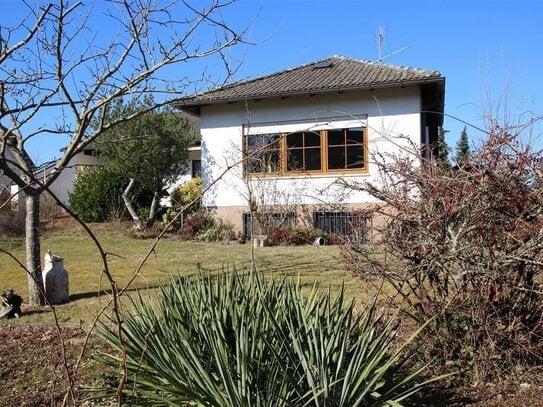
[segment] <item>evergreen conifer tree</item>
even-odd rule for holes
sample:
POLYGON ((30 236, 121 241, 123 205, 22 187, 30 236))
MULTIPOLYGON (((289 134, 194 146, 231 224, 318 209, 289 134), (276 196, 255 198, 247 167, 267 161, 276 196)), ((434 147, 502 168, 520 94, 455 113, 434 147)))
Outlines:
POLYGON ((461 165, 465 163, 469 160, 471 154, 468 136, 467 131, 465 126, 462 132, 461 131, 460 138, 456 145, 455 156, 455 160, 458 165, 461 165))
POLYGON ((438 134, 436 146, 435 153, 436 162, 441 166, 446 167, 450 167, 449 157, 448 156, 450 149, 445 140, 445 135, 448 131, 440 127, 438 130, 438 134))

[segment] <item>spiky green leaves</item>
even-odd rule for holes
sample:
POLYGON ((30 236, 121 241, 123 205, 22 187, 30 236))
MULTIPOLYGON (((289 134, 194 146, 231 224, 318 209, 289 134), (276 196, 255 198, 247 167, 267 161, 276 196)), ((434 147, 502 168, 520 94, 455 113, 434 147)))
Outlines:
MULTIPOLYGON (((394 319, 376 318, 375 306, 369 306, 360 315, 356 315, 354 303, 345 301, 342 290, 336 298, 315 288, 304 297, 300 284, 288 281, 277 282, 264 280, 261 275, 244 276, 233 272, 213 277, 202 277, 197 280, 179 279, 160 289, 159 300, 154 302, 140 297, 133 317, 123 323, 129 377, 123 390, 131 405, 182 405, 188 403, 204 406, 331 406, 338 407, 395 405, 418 389, 420 385, 414 384, 424 366, 410 374, 402 374, 398 370, 410 356, 404 345, 393 353, 392 346, 395 329, 394 319)), ((101 333, 115 349, 121 346, 115 332, 104 328, 101 333)), ((119 357, 104 354, 99 360, 114 367, 119 367, 119 357)), ((110 389, 109 396, 117 390, 110 389)))

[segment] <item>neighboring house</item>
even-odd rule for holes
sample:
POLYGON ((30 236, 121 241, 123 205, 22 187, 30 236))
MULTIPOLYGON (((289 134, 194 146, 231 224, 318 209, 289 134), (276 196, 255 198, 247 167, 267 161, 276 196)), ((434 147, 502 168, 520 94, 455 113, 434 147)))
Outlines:
MULTIPOLYGON (((69 195, 73 190, 74 184, 79 174, 84 171, 104 165, 105 161, 101 156, 99 151, 91 145, 90 145, 81 152, 75 155, 70 161, 66 167, 50 187, 51 192, 55 194, 64 204, 69 205, 69 195)), ((200 176, 200 146, 199 141, 189 148, 189 154, 186 168, 172 184, 168 186, 166 192, 170 193, 183 183, 196 176, 200 176)), ((39 168, 36 173, 36 177, 43 178, 47 176, 54 167, 54 163, 49 163, 39 168)), ((194 129, 198 129, 199 123, 198 118, 191 115, 180 113, 181 116, 189 121, 189 125, 194 129)), ((161 200, 161 205, 166 206, 171 206, 169 195, 161 200)))
POLYGON ((357 217, 356 210, 366 208, 378 202, 366 193, 345 189, 337 183, 338 179, 379 182, 379 173, 370 158, 376 153, 391 154, 402 153, 412 143, 422 147, 422 153, 429 155, 443 121, 445 79, 439 72, 395 66, 338 56, 329 58, 255 79, 238 82, 201 94, 181 98, 176 103, 177 108, 200 116, 203 188, 218 180, 204 195, 203 204, 247 234, 251 220, 249 205, 265 207, 271 218, 283 223, 311 223, 329 232, 346 232, 349 223, 362 221, 371 227, 371 219, 357 217))
MULTIPOLYGON (((25 205, 24 194, 19 194, 19 188, 6 176, 0 173, 0 234, 7 233, 21 233, 24 229, 25 205)), ((9 162, 13 160, 9 149, 5 149, 4 154, 4 159, 9 162)))
MULTIPOLYGON (((50 186, 50 191, 65 204, 68 205, 69 199, 69 194, 73 191, 73 187, 78 174, 93 168, 103 165, 104 162, 94 148, 89 146, 79 153, 75 155, 57 178, 50 186)), ((55 162, 40 167, 36 172, 36 178, 44 180, 49 174, 54 167, 55 162)), ((45 194, 42 199, 46 196, 45 194)))

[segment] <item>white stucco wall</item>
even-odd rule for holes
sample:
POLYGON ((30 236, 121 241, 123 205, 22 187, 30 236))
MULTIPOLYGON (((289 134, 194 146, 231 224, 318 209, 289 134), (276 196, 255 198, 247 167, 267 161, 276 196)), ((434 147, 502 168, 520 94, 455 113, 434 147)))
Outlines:
POLYGON ((249 124, 249 132, 258 133, 348 127, 355 127, 361 123, 368 126, 369 168, 368 174, 328 174, 320 175, 259 177, 251 180, 253 192, 268 190, 264 204, 294 204, 363 203, 376 202, 373 198, 363 192, 348 191, 334 183, 341 177, 349 181, 366 180, 377 183, 380 177, 370 159, 373 153, 397 153, 406 152, 409 145, 406 136, 417 145, 420 139, 420 94, 418 86, 349 93, 296 97, 255 102, 214 105, 202 108, 201 117, 202 152, 202 175, 204 188, 218 178, 223 177, 204 195, 203 204, 208 207, 247 206, 247 181, 242 178, 242 166, 238 165, 223 175, 227 167, 242 159, 242 124, 249 124))
MULTIPOLYGON (((84 153, 80 153, 73 157, 66 167, 50 187, 50 189, 63 203, 68 204, 69 197, 69 193, 73 191, 74 184, 77 174, 78 167, 94 167, 102 165, 103 161, 98 157, 91 155, 85 155, 84 153)), ((43 170, 41 174, 39 173, 36 175, 43 177, 47 175, 48 170, 43 170)))
POLYGON ((171 198, 171 194, 178 188, 185 183, 193 178, 192 173, 192 167, 193 161, 201 161, 201 150, 199 146, 195 147, 190 147, 189 150, 188 160, 186 165, 181 174, 173 182, 166 186, 166 190, 169 196, 163 197, 160 201, 160 206, 171 207, 172 205, 171 198))

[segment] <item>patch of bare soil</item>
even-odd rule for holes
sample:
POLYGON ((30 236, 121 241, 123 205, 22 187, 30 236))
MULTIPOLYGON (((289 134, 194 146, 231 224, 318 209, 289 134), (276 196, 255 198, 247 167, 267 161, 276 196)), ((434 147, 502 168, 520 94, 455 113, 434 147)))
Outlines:
MULTIPOLYGON (((473 407, 514 407, 543 406, 543 386, 536 383, 503 383, 501 384, 485 384, 487 385, 448 387, 443 384, 438 384, 434 387, 426 390, 426 392, 415 397, 407 405, 423 407, 435 407, 439 406, 456 407, 468 406, 473 407)), ((536 382, 538 378, 534 378, 536 382)))
MULTIPOLYGON (((28 407, 49 406, 61 406, 68 387, 67 375, 62 355, 62 349, 57 329, 53 327, 0 325, 0 406, 24 406, 28 407)), ((85 404, 83 400, 87 395, 82 387, 92 385, 97 379, 99 375, 96 364, 88 358, 82 363, 77 376, 73 374, 76 405, 81 405, 85 404)), ((76 328, 61 327, 61 333, 64 338, 68 365, 68 369, 72 370, 78 357, 86 335, 84 330, 76 328)), ((102 346, 96 338, 92 336, 87 354, 97 351, 102 346)))

